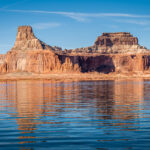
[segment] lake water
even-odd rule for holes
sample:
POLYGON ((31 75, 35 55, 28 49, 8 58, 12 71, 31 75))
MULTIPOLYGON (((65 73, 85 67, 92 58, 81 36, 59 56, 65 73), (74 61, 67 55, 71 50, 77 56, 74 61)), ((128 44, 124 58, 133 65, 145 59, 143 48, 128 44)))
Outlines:
POLYGON ((89 81, 69 82, 41 81, 6 81, 0 82, 0 149, 5 150, 42 150, 46 149, 59 150, 76 150, 80 149, 87 150, 99 150, 112 149, 116 150, 125 149, 137 149, 141 150, 150 149, 150 82, 141 79, 137 80, 119 81, 120 80, 112 81, 89 81))

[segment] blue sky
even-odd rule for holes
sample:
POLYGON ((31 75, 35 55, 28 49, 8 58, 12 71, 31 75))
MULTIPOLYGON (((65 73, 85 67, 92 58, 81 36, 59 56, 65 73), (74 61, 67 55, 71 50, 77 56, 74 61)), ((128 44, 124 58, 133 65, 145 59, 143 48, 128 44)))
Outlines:
POLYGON ((138 37, 140 45, 145 46, 150 49, 150 0, 91 0, 0 0, 0 53, 6 53, 14 44, 16 36, 17 31, 17 27, 21 25, 32 25, 35 35, 41 40, 50 45, 55 46, 59 46, 63 48, 73 48, 84 47, 93 45, 94 41, 96 40, 97 36, 99 36, 104 32, 131 32, 134 36, 138 37))

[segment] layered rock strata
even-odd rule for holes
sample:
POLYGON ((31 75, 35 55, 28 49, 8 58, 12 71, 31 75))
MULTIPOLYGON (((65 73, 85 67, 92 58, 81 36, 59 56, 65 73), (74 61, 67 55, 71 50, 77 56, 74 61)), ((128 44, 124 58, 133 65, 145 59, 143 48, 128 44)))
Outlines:
POLYGON ((119 32, 115 33, 104 33, 96 39, 96 40, 93 46, 83 48, 79 48, 72 50, 71 50, 67 52, 74 53, 91 53, 108 54, 114 54, 119 53, 130 54, 145 53, 150 52, 144 47, 139 45, 138 43, 138 39, 129 33, 127 32, 119 32))
POLYGON ((18 31, 16 39, 14 46, 7 54, 3 56, 2 54, 0 57, 0 73, 20 72, 25 72, 44 73, 49 73, 54 72, 58 73, 65 72, 79 72, 80 70, 78 64, 72 64, 68 57, 65 61, 66 62, 61 63, 61 60, 59 60, 58 55, 54 52, 61 48, 57 47, 53 47, 46 44, 35 37, 31 27, 29 26, 19 26, 18 31))
POLYGON ((10 50, 23 50, 21 51, 26 50, 43 50, 47 49, 52 50, 54 49, 50 46, 46 45, 46 44, 35 37, 31 27, 29 26, 20 26, 19 28, 18 26, 18 31, 14 47, 10 50))
POLYGON ((67 50, 63 51, 58 47, 53 47, 46 44, 35 37, 31 27, 29 26, 20 26, 18 30, 16 41, 14 46, 8 53, 4 55, 0 55, 0 73, 22 72, 41 73, 70 73, 89 72, 112 73, 110 72, 119 73, 124 73, 137 74, 150 73, 150 52, 146 48, 142 47, 138 44, 138 38, 134 37, 129 33, 123 32, 125 33, 103 33, 102 36, 98 37, 95 42, 93 46, 86 48, 79 49, 73 50, 67 50))

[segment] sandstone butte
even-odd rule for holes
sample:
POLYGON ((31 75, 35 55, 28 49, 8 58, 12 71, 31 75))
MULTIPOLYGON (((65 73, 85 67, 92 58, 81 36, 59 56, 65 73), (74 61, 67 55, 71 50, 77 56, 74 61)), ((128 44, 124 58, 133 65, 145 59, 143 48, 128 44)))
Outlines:
POLYGON ((138 44, 138 39, 129 33, 127 32, 108 33, 104 33, 97 38, 93 46, 82 48, 73 49, 67 50, 68 49, 62 50, 61 48, 57 47, 50 46, 41 41, 35 37, 32 28, 29 26, 18 26, 18 31, 14 47, 4 55, 0 55, 0 75, 6 75, 10 73, 16 73, 21 72, 41 74, 53 74, 51 73, 59 74, 66 73, 64 74, 71 73, 84 73, 97 72, 103 74, 130 74, 128 75, 142 74, 140 75, 146 74, 146 75, 150 74, 150 51, 144 47, 138 44))

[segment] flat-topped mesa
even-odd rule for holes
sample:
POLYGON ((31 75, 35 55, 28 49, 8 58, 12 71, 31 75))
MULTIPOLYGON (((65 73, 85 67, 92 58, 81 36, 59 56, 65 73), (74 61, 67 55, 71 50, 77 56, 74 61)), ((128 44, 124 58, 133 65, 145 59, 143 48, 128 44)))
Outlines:
POLYGON ((51 46, 47 45, 46 44, 35 37, 31 26, 19 26, 18 29, 18 31, 14 47, 10 50, 53 50, 53 48, 51 46))
POLYGON ((119 32, 115 33, 103 33, 101 37, 100 35, 97 39, 96 38, 95 45, 101 46, 105 46, 106 48, 106 46, 121 45, 138 45, 138 39, 132 35, 128 32, 119 32))
POLYGON ((104 33, 96 39, 95 43, 94 44, 95 49, 99 51, 97 52, 104 53, 142 53, 147 52, 147 49, 143 47, 138 44, 138 40, 137 37, 133 37, 133 35, 128 32, 118 32, 116 33, 104 33))
POLYGON ((18 29, 17 38, 16 36, 16 41, 29 40, 36 39, 36 37, 35 37, 31 26, 19 26, 18 29))
POLYGON ((145 53, 149 53, 149 49, 148 51, 145 47, 139 45, 138 43, 138 39, 137 37, 133 37, 133 35, 128 32, 117 32, 115 33, 102 33, 102 35, 97 38, 93 46, 86 47, 73 49, 73 50, 66 51, 66 52, 77 55, 79 53, 83 55, 87 53, 92 53, 92 54, 96 53, 101 54, 118 54, 122 53, 126 54, 145 53))

